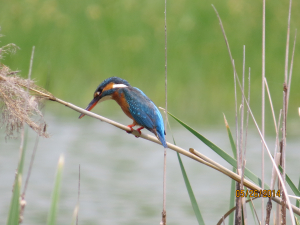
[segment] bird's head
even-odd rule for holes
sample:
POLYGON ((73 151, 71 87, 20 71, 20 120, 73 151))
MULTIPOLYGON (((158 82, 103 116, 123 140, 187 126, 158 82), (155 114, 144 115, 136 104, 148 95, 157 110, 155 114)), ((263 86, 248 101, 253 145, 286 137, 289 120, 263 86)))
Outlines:
MULTIPOLYGON (((94 97, 93 99, 86 108, 86 110, 90 111, 91 110, 97 105, 97 103, 107 100, 112 99, 112 94, 120 88, 129 87, 130 85, 127 81, 118 77, 111 77, 105 80, 99 85, 94 93, 94 97)), ((86 114, 81 114, 79 117, 79 119, 83 117, 86 114)))

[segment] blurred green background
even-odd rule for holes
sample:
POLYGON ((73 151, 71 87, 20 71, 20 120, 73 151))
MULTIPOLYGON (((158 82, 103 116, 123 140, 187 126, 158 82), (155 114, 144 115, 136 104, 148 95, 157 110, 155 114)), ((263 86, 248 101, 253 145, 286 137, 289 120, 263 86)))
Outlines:
MULTIPOLYGON (((22 70, 22 76, 27 77, 32 46, 36 46, 32 76, 40 86, 45 87, 48 79, 49 83, 48 90, 58 97, 83 107, 90 101, 98 84, 110 76, 119 76, 129 81, 132 85, 140 88, 159 106, 164 106, 164 1, 152 0, 145 1, 137 0, 87 0, 83 1, 51 0, 2 0, 0 10, 0 24, 2 31, 1 46, 13 42, 21 48, 15 55, 7 56, 2 62, 14 70, 22 70)), ((229 119, 234 119, 234 101, 233 72, 224 40, 217 18, 211 4, 215 5, 223 21, 239 76, 242 74, 242 59, 243 45, 246 45, 246 68, 251 67, 251 105, 259 121, 261 104, 261 71, 262 1, 230 0, 193 1, 177 0, 168 2, 167 8, 168 42, 168 110, 186 121, 206 125, 213 123, 223 124, 223 111, 229 119)), ((266 74, 277 114, 282 105, 282 92, 288 9, 288 0, 283 1, 268 1, 266 15, 266 74)), ((300 50, 296 48, 289 117, 296 118, 300 94, 298 88, 300 79, 298 75, 300 70, 299 58, 300 50)), ((296 30, 300 23, 300 2, 294 0, 291 23, 291 44, 296 30)), ((71 111, 52 102, 49 110, 61 115, 67 115, 71 111)), ((117 106, 100 107, 103 113, 120 112, 117 106)), ((267 105, 267 119, 273 128, 269 105, 267 105)))

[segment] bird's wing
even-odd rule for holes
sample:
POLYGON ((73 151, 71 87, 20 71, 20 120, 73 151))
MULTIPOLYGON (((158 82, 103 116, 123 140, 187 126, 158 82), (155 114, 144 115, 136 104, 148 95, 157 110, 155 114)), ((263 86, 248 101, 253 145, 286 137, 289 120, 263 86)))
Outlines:
POLYGON ((164 129, 164 125, 162 116, 159 110, 156 106, 151 99, 150 99, 139 89, 135 87, 132 87, 135 89, 143 95, 145 99, 144 100, 145 102, 149 101, 149 104, 147 106, 148 110, 150 108, 152 109, 148 111, 146 109, 146 113, 153 119, 154 119, 153 121, 154 125, 158 131, 159 133, 160 131, 163 135, 165 133, 164 129))
POLYGON ((137 123, 142 126, 150 130, 154 129, 156 126, 155 122, 157 116, 155 110, 156 106, 154 104, 143 92, 136 88, 129 88, 132 90, 128 90, 128 88, 124 89, 124 93, 129 106, 129 110, 132 116, 137 123))
POLYGON ((129 110, 132 116, 137 123, 142 126, 154 133, 161 141, 165 148, 166 146, 166 142, 164 136, 164 125, 162 116, 155 104, 140 90, 139 89, 134 87, 134 88, 130 87, 129 89, 124 89, 124 93, 129 106, 129 110))
POLYGON ((134 89, 138 92, 144 96, 142 97, 144 97, 148 100, 152 102, 152 100, 148 98, 149 97, 142 92, 144 91, 142 91, 138 88, 137 87, 133 87, 133 89, 134 89))

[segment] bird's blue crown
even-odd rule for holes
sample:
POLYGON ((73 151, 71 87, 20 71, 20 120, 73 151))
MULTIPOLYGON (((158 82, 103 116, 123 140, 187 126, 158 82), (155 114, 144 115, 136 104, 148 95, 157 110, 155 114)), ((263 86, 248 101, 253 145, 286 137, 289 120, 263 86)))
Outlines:
POLYGON ((125 80, 118 77, 112 77, 105 79, 98 87, 98 88, 100 87, 104 87, 110 83, 113 82, 111 83, 119 84, 123 84, 127 86, 131 86, 128 81, 125 80))

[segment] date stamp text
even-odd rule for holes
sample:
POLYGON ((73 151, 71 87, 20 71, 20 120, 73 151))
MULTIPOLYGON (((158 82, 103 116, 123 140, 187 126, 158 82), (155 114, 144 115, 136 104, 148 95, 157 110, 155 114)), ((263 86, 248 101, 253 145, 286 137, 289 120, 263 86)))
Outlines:
POLYGON ((278 191, 274 190, 245 190, 241 189, 243 190, 236 190, 236 197, 249 197, 251 198, 262 197, 266 198, 277 197, 275 196, 279 197, 281 196, 281 192, 279 189, 278 191))

